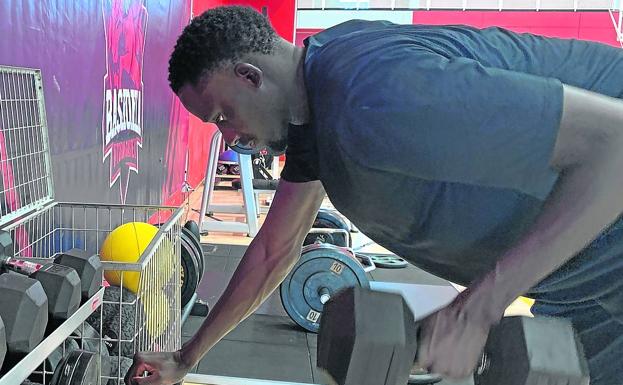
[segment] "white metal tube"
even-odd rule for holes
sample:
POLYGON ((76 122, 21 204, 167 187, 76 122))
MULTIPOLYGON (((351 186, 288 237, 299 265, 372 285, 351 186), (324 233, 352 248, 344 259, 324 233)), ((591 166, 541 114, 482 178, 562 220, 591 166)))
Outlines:
POLYGON ((216 168, 218 163, 218 159, 222 134, 217 129, 212 138, 209 156, 204 179, 204 190, 202 196, 200 215, 198 223, 201 232, 203 230, 203 225, 209 204, 211 200, 215 182, 216 168))

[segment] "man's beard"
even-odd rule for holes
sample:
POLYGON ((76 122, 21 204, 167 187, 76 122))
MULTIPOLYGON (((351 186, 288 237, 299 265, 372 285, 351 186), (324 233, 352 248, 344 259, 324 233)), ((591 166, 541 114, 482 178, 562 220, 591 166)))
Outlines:
POLYGON ((266 148, 266 149, 270 155, 274 156, 278 156, 284 154, 287 148, 287 138, 283 138, 279 140, 269 142, 266 148))

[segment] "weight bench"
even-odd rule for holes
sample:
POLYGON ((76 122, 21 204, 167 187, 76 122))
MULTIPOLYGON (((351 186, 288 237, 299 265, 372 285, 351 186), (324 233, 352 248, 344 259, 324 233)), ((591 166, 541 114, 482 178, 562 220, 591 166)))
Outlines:
POLYGON ((277 179, 268 180, 266 179, 253 179, 252 183, 254 195, 256 210, 258 216, 263 213, 265 213, 269 210, 267 208, 263 208, 259 201, 259 196, 262 194, 274 194, 277 188, 279 180, 277 179))

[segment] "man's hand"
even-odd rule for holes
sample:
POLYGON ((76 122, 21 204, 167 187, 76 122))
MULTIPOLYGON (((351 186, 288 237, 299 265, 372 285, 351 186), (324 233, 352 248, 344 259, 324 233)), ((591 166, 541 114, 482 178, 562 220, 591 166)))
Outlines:
POLYGON ((191 368, 182 360, 180 352, 149 352, 137 353, 134 358, 134 362, 128 371, 125 377, 125 385, 171 385, 181 383, 185 376, 191 368), (149 374, 145 377, 141 377, 145 372, 149 374))
POLYGON ((419 337, 416 366, 426 369, 431 373, 438 374, 445 378, 456 379, 461 379, 471 375, 474 371, 483 353, 491 325, 482 317, 473 312, 478 309, 468 308, 468 293, 463 291, 451 304, 420 321, 421 328, 419 337))

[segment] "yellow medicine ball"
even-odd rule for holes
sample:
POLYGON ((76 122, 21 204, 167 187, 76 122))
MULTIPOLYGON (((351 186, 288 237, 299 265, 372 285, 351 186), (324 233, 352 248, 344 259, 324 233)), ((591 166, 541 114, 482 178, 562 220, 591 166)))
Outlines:
MULTIPOLYGON (((107 236, 100 249, 100 256, 102 261, 134 263, 138 262, 141 256, 158 231, 158 227, 142 222, 130 222, 117 227, 107 236)), ((146 270, 152 274, 147 275, 149 281, 142 283, 145 291, 158 290, 170 279, 174 266, 174 257, 173 248, 169 239, 163 238, 161 244, 149 263, 146 270)), ((109 283, 116 286, 121 286, 121 279, 123 275, 123 286, 134 293, 138 293, 141 286, 141 272, 135 271, 127 271, 105 270, 104 275, 109 283)))
POLYGON ((160 290, 156 290, 154 291, 146 292, 141 301, 145 318, 145 325, 150 336, 153 339, 160 337, 167 329, 169 325, 169 313, 171 309, 165 293, 160 290))

